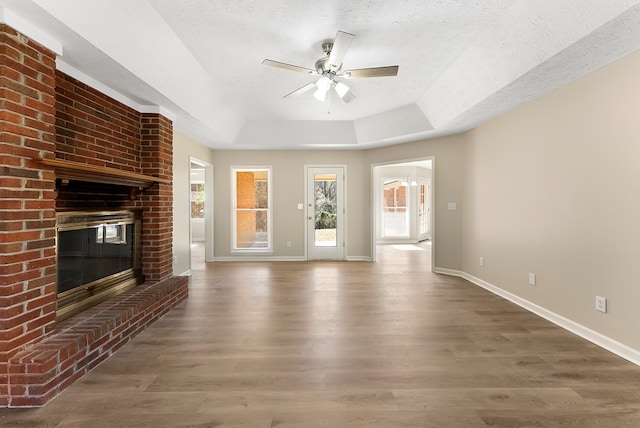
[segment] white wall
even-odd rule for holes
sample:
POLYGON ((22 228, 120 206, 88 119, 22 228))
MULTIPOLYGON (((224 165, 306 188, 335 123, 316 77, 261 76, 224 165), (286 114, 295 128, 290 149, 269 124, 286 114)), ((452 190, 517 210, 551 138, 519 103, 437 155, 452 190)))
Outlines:
POLYGON ((544 309, 614 340, 635 351, 640 362, 640 318, 637 268, 640 256, 640 52, 631 55, 478 128, 466 135, 466 160, 464 164, 463 242, 462 265, 465 272, 544 309), (594 311, 594 302, 596 294, 608 298, 609 312, 605 314, 594 311), (537 274, 537 286, 528 286, 528 272, 537 274), (479 267, 480 256, 485 257, 486 267, 479 267))

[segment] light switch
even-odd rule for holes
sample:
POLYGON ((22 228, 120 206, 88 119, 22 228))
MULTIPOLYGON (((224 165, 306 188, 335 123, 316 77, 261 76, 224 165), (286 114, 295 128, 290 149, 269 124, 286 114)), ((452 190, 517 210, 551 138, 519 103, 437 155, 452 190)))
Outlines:
POLYGON ((449 202, 448 205, 448 210, 453 211, 457 210, 457 204, 454 202, 449 202))
POLYGON ((303 210, 304 209, 304 205, 302 203, 298 203, 297 205, 297 209, 299 210, 303 210))

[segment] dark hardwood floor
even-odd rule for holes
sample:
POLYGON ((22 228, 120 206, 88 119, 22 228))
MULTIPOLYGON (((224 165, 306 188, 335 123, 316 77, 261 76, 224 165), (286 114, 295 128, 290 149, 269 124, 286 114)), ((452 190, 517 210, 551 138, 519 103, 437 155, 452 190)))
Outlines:
POLYGON ((380 246, 378 262, 340 262, 204 263, 200 248, 196 248, 189 299, 135 339, 45 407, 38 409, 0 409, 0 427, 353 427, 640 427, 640 368, 464 280, 430 273, 430 246, 380 246))

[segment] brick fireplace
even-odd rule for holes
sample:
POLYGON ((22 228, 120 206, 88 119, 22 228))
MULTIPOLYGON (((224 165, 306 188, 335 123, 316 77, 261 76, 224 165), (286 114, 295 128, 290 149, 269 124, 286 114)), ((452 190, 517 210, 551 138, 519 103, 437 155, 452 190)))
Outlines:
POLYGON ((187 278, 172 278, 172 173, 172 122, 161 114, 140 113, 56 70, 55 54, 5 25, 0 26, 0 407, 42 406, 187 296, 187 278), (56 212, 65 210, 135 210, 142 215, 142 272, 146 282, 63 322, 56 321, 56 212))

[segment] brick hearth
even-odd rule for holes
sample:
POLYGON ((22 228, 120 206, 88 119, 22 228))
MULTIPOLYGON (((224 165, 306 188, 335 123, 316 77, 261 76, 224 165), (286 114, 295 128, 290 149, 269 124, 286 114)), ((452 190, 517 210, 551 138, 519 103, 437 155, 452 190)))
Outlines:
POLYGON ((131 192, 124 186, 106 187, 88 182, 64 182, 56 179, 55 169, 41 164, 39 159, 61 159, 157 177, 168 181, 172 179, 172 121, 158 114, 140 113, 56 70, 55 54, 5 25, 0 25, 0 198, 2 202, 0 209, 0 407, 42 405, 187 296, 187 278, 172 279, 172 184, 160 181, 142 192, 131 192), (56 209, 141 209, 143 220, 142 262, 145 284, 62 323, 56 323, 56 209), (135 310, 128 305, 135 301, 135 310))

